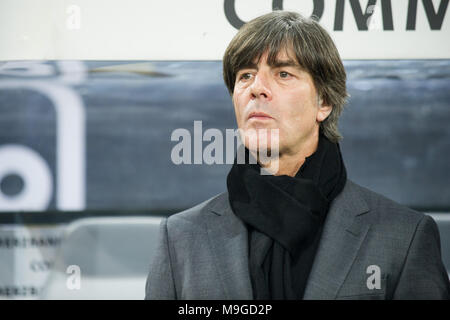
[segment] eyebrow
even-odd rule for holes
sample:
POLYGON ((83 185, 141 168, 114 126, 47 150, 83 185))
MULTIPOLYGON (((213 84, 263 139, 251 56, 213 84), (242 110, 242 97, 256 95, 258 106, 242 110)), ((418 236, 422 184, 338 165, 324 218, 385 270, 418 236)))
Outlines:
MULTIPOLYGON (((276 60, 271 64, 268 65, 273 68, 289 67, 293 67, 297 69, 302 70, 302 67, 296 61, 289 59, 287 60, 276 60)), ((257 64, 256 64, 252 62, 241 67, 237 72, 238 74, 241 70, 246 69, 258 69, 257 64)))
POLYGON ((273 68, 288 67, 292 67, 296 68, 301 69, 301 66, 296 62, 293 60, 290 59, 286 60, 275 60, 272 64, 268 64, 273 68))
POLYGON ((252 62, 246 64, 239 67, 239 68, 236 73, 238 73, 242 70, 247 69, 258 69, 256 64, 252 62))

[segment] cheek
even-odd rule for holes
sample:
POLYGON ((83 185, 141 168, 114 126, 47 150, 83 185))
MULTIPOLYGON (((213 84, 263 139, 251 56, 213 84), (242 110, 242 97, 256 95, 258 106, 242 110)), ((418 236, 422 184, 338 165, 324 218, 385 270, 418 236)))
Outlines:
POLYGON ((311 86, 307 84, 303 84, 299 86, 294 90, 285 96, 290 98, 286 101, 286 105, 289 105, 289 113, 291 117, 310 118, 313 116, 315 111, 318 111, 317 107, 315 90, 311 86))
POLYGON ((284 139, 293 138, 300 128, 304 128, 306 129, 310 127, 315 123, 317 111, 316 107, 311 99, 310 92, 298 91, 284 97, 290 97, 284 100, 281 105, 284 106, 281 115, 281 119, 280 124, 282 131, 280 134, 282 134, 284 139))
POLYGON ((232 98, 235 114, 238 124, 239 125, 243 124, 244 108, 245 110, 246 103, 245 99, 243 99, 242 95, 238 94, 235 93, 233 96, 233 100, 232 98))
POLYGON ((237 120, 239 121, 240 119, 241 110, 240 105, 238 101, 234 96, 233 98, 233 103, 235 115, 237 120))

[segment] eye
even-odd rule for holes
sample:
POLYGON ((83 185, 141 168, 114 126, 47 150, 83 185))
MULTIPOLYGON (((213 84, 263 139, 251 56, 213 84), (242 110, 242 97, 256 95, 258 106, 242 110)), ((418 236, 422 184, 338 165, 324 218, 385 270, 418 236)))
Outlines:
POLYGON ((239 78, 239 80, 247 80, 251 79, 252 74, 248 72, 241 74, 239 78))
POLYGON ((290 74, 288 72, 284 71, 280 71, 279 73, 280 77, 284 79, 289 78, 290 74))

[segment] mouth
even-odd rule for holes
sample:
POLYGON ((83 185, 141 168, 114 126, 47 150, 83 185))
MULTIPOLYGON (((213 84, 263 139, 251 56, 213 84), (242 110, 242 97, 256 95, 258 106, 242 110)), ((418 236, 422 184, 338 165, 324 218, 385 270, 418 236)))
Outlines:
POLYGON ((271 116, 263 112, 251 112, 248 117, 247 120, 267 120, 274 119, 271 116))

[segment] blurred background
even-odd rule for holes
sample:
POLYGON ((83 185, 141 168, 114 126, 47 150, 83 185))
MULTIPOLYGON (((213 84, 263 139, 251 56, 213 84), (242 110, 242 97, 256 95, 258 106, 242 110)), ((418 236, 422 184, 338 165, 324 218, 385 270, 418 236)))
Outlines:
MULTIPOLYGON (((416 28, 412 29, 414 1, 310 1, 302 7, 289 1, 268 1, 251 12, 254 1, 212 1, 204 9, 190 12, 193 20, 197 14, 205 17, 210 23, 187 27, 193 46, 173 39, 183 39, 182 8, 164 11, 174 14, 166 24, 174 25, 156 33, 141 31, 131 36, 129 51, 123 51, 124 30, 132 28, 136 8, 167 8, 168 4, 135 2, 135 10, 125 17, 131 26, 112 26, 123 33, 106 30, 102 24, 88 24, 94 12, 103 9, 113 14, 123 8, 123 2, 113 1, 109 5, 90 5, 86 1, 56 2, 48 1, 38 9, 35 3, 26 1, 4 2, 0 6, 0 12, 11 12, 0 29, 0 299, 143 299, 145 280, 157 236, 159 219, 195 205, 226 190, 226 177, 231 165, 225 163, 178 164, 170 156, 179 141, 171 138, 177 128, 190 132, 192 155, 196 143, 204 150, 211 142, 202 137, 207 129, 216 128, 226 137, 226 129, 236 129, 232 103, 222 79, 221 54, 238 27, 241 18, 245 22, 277 5, 309 15, 313 11, 330 31, 343 57, 350 97, 339 126, 344 139, 340 143, 349 179, 414 209, 432 215, 440 226, 443 260, 450 271, 450 49, 448 43, 449 34, 448 1, 423 1, 416 4, 416 28), (52 8, 53 18, 50 24, 37 20, 23 24, 18 17, 21 12, 28 16, 30 9, 42 10, 52 8), (96 42, 89 30, 104 34, 104 41, 96 42), (339 29, 340 6, 346 9, 341 30, 339 29), (194 121, 201 121, 202 133, 194 133, 194 121), (63 35, 61 31, 80 30, 81 35, 63 35), (215 30, 224 30, 225 35, 217 40, 215 30), (359 24, 379 15, 371 24, 359 24), (42 26, 39 32, 30 33, 34 26, 42 26), (390 29, 388 12, 394 18, 390 29), (213 26, 215 16, 221 17, 213 26), (149 38, 142 42, 143 33, 149 38), (55 23, 61 19, 63 27, 55 23), (71 48, 78 40, 77 49, 71 48)), ((146 11, 150 17, 156 17, 152 10, 146 11)))

